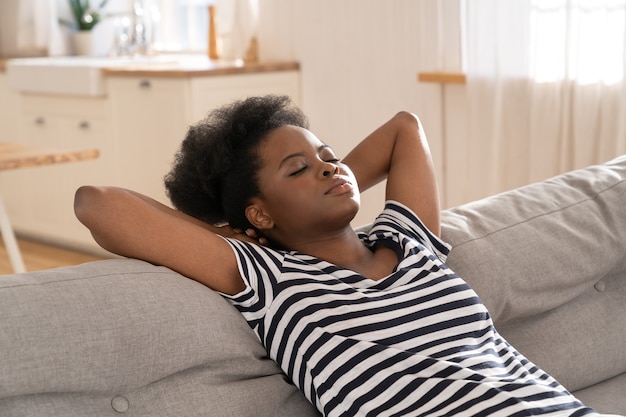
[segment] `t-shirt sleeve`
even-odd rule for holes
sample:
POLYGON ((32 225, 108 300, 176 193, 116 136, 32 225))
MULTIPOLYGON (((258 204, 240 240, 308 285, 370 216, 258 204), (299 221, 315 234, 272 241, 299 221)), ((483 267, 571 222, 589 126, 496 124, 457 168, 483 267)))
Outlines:
POLYGON ((385 203, 385 207, 383 211, 376 220, 370 233, 375 233, 377 228, 392 229, 416 239, 427 248, 443 262, 445 262, 452 246, 442 240, 428 229, 414 212, 404 204, 390 200, 385 203))
POLYGON ((224 238, 233 250, 237 259, 238 268, 246 287, 239 294, 231 295, 222 293, 242 314, 249 324, 254 328, 256 323, 263 318, 274 297, 274 289, 277 277, 279 276, 284 255, 278 251, 258 245, 229 238, 224 238))

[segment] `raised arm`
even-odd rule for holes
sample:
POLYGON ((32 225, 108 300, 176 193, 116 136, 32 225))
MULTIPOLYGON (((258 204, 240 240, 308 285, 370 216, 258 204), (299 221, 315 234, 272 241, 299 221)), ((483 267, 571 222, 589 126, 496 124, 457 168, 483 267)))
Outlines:
POLYGON ((143 195, 124 189, 112 187, 98 187, 84 186, 76 192, 74 208, 77 218, 90 230, 96 242, 105 249, 122 256, 137 258, 159 265, 166 266, 215 290, 230 294, 236 294, 244 288, 237 266, 235 255, 227 243, 216 234, 221 230, 170 208, 143 195))
POLYGON ((350 152, 343 160, 353 171, 363 192, 386 178, 386 199, 397 201, 406 205, 413 210, 433 233, 440 235, 440 209, 438 185, 426 136, 419 120, 413 113, 400 112, 369 135, 350 152))

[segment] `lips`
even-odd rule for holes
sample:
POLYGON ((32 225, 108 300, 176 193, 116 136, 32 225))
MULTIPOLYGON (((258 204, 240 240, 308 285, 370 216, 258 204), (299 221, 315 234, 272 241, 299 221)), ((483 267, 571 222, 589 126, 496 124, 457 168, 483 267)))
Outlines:
POLYGON ((342 177, 334 177, 330 185, 325 194, 329 195, 332 194, 342 194, 347 192, 352 191, 353 188, 351 183, 346 179, 342 177))

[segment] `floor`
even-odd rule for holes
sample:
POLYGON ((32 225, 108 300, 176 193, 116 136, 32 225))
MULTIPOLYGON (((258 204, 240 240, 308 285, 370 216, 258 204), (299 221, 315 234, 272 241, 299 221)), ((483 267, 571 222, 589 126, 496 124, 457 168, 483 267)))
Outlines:
MULTIPOLYGON (((75 265, 88 262, 105 259, 105 258, 89 254, 52 246, 29 240, 22 239, 18 239, 18 243, 27 271, 34 271, 66 266, 75 265)), ((12 274, 13 272, 5 247, 0 238, 0 275, 12 274)))

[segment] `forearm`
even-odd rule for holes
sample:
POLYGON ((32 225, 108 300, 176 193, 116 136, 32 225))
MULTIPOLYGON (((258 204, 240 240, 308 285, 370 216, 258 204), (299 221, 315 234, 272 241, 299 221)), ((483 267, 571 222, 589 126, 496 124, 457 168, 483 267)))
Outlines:
POLYGON ((141 230, 144 220, 149 219, 154 211, 167 211, 166 206, 139 194, 118 187, 99 187, 85 186, 78 189, 75 194, 74 207, 75 214, 79 221, 89 229, 96 242, 105 249, 118 255, 146 259, 136 251, 137 244, 133 242, 134 238, 144 237, 145 231, 141 230))
POLYGON ((156 200, 145 195, 132 190, 124 189, 120 189, 123 191, 131 194, 145 202, 147 204, 167 214, 181 219, 197 225, 206 229, 214 233, 219 234, 223 232, 223 228, 212 225, 180 211, 163 204, 156 200))
MULTIPOLYGON (((422 142, 419 137, 420 129, 419 121, 413 114, 406 112, 400 112, 361 141, 342 161, 351 168, 357 179, 361 192, 366 190, 386 179, 392 166, 393 161, 398 159, 398 153, 402 151, 401 142, 409 141, 413 142, 422 142)), ((424 143, 420 143, 423 153, 427 153, 427 144, 424 150, 424 143)))
POLYGON ((150 239, 150 234, 163 233, 167 230, 166 224, 172 224, 172 220, 177 220, 179 225, 175 227, 178 231, 186 224, 197 226, 214 234, 226 237, 232 237, 242 240, 258 243, 258 239, 237 233, 227 226, 214 226, 165 205, 145 195, 126 189, 115 187, 99 187, 85 186, 77 190, 74 205, 76 217, 89 229, 97 243, 105 249, 119 255, 149 260, 153 260, 153 255, 146 250, 148 246, 141 242, 150 239))
MULTIPOLYGON (((128 190, 116 187, 96 187, 86 186, 78 189, 75 196, 74 207, 76 217, 89 229, 97 243, 107 250, 122 256, 135 257, 142 257, 136 251, 137 244, 132 240, 145 236, 147 221, 160 213, 165 215, 185 218, 184 214, 176 211, 144 195, 128 190)), ((155 229, 158 224, 154 224, 155 229)))
POLYGON ((439 234, 439 192, 432 159, 426 136, 419 120, 415 115, 401 111, 363 140, 343 161, 353 170, 362 191, 366 190, 387 178, 385 199, 399 201, 412 209, 435 234, 439 234))
POLYGON ((144 260, 157 265, 163 265, 188 277, 196 280, 218 291, 235 294, 244 288, 231 247, 210 229, 221 230, 189 217, 143 195, 120 188, 110 187, 95 187, 85 186, 77 190, 75 198, 75 212, 77 217, 92 233, 95 240, 105 249, 122 256, 144 260))

